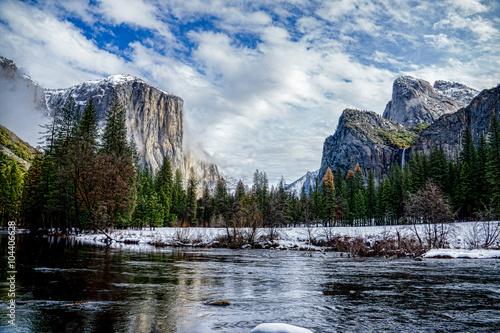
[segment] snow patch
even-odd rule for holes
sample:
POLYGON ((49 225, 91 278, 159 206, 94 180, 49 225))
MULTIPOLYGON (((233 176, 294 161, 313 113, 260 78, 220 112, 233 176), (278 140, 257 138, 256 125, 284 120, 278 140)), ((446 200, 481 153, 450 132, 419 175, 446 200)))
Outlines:
POLYGON ((492 250, 480 249, 472 250, 450 249, 433 249, 429 251, 423 256, 426 258, 458 258, 479 259, 483 259, 500 258, 500 250, 492 250))
POLYGON ((252 330, 251 333, 312 333, 312 331, 304 328, 292 325, 280 323, 265 323, 259 325, 252 330))

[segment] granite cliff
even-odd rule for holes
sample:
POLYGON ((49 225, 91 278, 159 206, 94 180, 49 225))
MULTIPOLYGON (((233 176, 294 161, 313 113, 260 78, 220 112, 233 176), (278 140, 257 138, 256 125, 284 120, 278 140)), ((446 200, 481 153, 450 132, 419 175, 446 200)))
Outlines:
POLYGON ((126 122, 128 135, 135 140, 141 162, 155 170, 163 163, 164 157, 169 157, 172 163, 173 170, 180 169, 184 177, 185 185, 191 166, 194 170, 201 190, 205 184, 213 188, 219 177, 219 171, 215 164, 207 162, 207 158, 186 151, 183 142, 184 137, 183 122, 183 100, 179 97, 159 89, 139 78, 129 75, 114 75, 104 79, 89 81, 64 89, 44 89, 26 76, 20 73, 14 63, 6 58, 0 59, 1 73, 9 82, 9 89, 16 90, 18 85, 29 88, 35 105, 48 116, 62 108, 70 93, 82 111, 91 96, 96 107, 101 124, 104 123, 106 111, 116 93, 124 107, 126 114, 126 122))
POLYGON ((407 128, 396 122, 385 119, 374 112, 346 109, 340 117, 335 134, 327 138, 324 142, 322 160, 319 175, 321 180, 329 166, 334 173, 339 167, 344 172, 355 167, 357 162, 366 176, 371 169, 378 178, 379 171, 383 175, 387 174, 392 163, 400 159, 403 149, 409 147, 418 137, 419 128, 407 128))
POLYGON ((403 156, 407 160, 412 149, 428 153, 432 145, 443 146, 450 158, 456 158, 461 148, 461 139, 467 125, 471 128, 476 139, 487 131, 491 114, 498 108, 495 92, 499 88, 483 91, 477 98, 478 91, 461 84, 438 80, 432 87, 427 81, 405 76, 396 79, 393 85, 392 99, 387 105, 382 117, 373 112, 346 109, 339 120, 335 134, 325 139, 319 176, 321 180, 329 166, 333 172, 338 168, 345 172, 359 163, 364 175, 373 170, 377 179, 386 175, 392 163, 401 163, 403 156))
POLYGON ((450 159, 457 159, 462 149, 462 139, 465 133, 467 126, 471 131, 476 145, 482 135, 486 135, 490 126, 491 117, 494 115, 499 116, 500 112, 500 84, 497 87, 484 90, 476 97, 472 101, 468 106, 452 114, 448 114, 443 116, 425 130, 422 133, 411 149, 420 152, 428 154, 432 146, 443 147, 446 154, 450 159))
POLYGON ((407 76, 403 76, 396 79, 393 85, 392 100, 388 102, 382 117, 388 119, 409 127, 415 126, 425 122, 429 123, 433 123, 443 115, 453 113, 463 107, 467 106, 471 101, 479 92, 462 84, 443 81, 436 81, 433 88, 427 81, 407 76))

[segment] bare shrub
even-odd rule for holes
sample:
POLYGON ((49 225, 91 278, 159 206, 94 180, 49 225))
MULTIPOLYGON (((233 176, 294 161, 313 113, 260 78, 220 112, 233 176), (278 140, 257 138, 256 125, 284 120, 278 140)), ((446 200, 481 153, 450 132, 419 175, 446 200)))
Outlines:
POLYGON ((175 232, 174 233, 173 240, 175 243, 182 244, 187 244, 191 243, 191 230, 188 228, 176 228, 175 232))
POLYGON ((451 208, 446 197, 438 185, 428 180, 424 188, 420 189, 416 194, 407 193, 405 201, 405 219, 414 225, 413 231, 423 247, 425 242, 428 248, 442 248, 446 246, 448 237, 453 229, 447 223, 452 221, 452 217, 451 208), (416 224, 424 224, 422 236, 419 232, 416 224))

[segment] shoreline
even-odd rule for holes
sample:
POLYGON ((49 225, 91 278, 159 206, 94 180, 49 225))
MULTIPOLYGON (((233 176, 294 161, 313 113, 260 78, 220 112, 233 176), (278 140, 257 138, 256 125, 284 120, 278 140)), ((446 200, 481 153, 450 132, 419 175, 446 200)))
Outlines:
MULTIPOLYGON (((153 230, 145 229, 140 230, 132 229, 114 230, 110 231, 111 241, 105 234, 98 232, 87 232, 78 235, 72 234, 63 236, 89 243, 119 247, 126 246, 131 248, 135 246, 146 247, 181 247, 204 248, 259 249, 308 251, 323 252, 340 252, 355 257, 376 257, 380 256, 391 257, 430 258, 469 258, 473 259, 490 258, 500 258, 500 237, 487 249, 473 248, 469 245, 481 241, 481 233, 476 230, 488 222, 462 222, 445 225, 448 229, 444 248, 428 248, 420 245, 415 233, 419 233, 420 239, 425 234, 427 225, 365 226, 361 227, 319 227, 307 228, 303 227, 270 229, 266 228, 255 229, 197 228, 184 228, 164 227, 153 230)), ((61 234, 52 233, 53 237, 61 234)))

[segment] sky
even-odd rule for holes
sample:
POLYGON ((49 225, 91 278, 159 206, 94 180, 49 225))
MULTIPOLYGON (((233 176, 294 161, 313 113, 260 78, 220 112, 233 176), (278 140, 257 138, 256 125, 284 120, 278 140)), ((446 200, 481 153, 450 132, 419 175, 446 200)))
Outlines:
POLYGON ((255 169, 266 172, 272 185, 282 176, 290 183, 304 174, 319 168, 324 140, 335 132, 338 119, 345 108, 354 108, 382 113, 391 96, 393 80, 402 75, 409 75, 433 82, 439 79, 459 82, 480 90, 496 86, 500 81, 500 2, 492 0, 445 0, 437 1, 381 0, 377 1, 359 0, 251 0, 140 0, 134 1, 116 0, 20 1, 0 0, 0 55, 13 60, 22 71, 46 88, 65 88, 87 80, 103 78, 115 74, 135 75, 164 90, 180 96, 184 101, 185 143, 203 148, 226 175, 251 181, 255 169))

